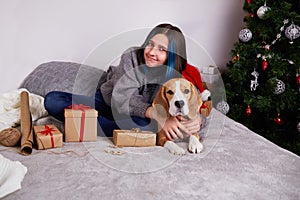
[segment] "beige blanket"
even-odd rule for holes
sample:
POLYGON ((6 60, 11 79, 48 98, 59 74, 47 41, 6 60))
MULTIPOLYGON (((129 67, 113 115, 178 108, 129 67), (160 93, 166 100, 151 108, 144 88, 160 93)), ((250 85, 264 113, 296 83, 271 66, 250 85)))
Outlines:
POLYGON ((27 91, 29 94, 29 100, 30 110, 32 117, 33 121, 47 115, 48 114, 44 107, 44 98, 38 95, 31 93, 29 93, 27 89, 21 88, 22 89, 15 90, 1 94, 0 97, 0 131, 6 128, 14 127, 19 125, 20 123, 20 93, 23 91, 27 91))

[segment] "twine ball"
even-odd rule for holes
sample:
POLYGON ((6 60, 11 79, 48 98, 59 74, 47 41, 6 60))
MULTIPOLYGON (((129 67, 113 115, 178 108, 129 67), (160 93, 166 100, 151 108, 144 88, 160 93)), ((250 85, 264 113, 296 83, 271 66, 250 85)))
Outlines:
POLYGON ((12 147, 17 145, 21 137, 21 132, 16 128, 9 128, 2 130, 0 133, 0 144, 1 144, 8 147, 12 147))

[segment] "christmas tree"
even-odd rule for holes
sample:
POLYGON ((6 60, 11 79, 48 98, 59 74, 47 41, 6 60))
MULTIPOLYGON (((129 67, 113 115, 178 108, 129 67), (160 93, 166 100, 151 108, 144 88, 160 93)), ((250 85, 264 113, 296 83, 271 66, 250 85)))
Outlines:
POLYGON ((234 48, 231 50, 232 60, 228 62, 227 66, 228 70, 222 75, 226 91, 227 102, 231 110, 226 115, 243 124, 255 132, 283 147, 300 155, 300 113, 299 103, 300 89, 300 0, 246 0, 243 7, 245 13, 244 22, 244 26, 237 35, 239 40, 234 44, 234 48))

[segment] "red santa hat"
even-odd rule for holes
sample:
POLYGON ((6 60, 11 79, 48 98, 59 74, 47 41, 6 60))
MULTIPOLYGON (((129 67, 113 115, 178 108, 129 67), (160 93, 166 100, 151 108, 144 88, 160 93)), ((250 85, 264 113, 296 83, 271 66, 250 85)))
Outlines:
POLYGON ((199 71, 198 68, 187 63, 186 65, 186 69, 182 72, 182 76, 186 79, 194 84, 200 92, 201 99, 204 101, 207 101, 211 94, 210 91, 209 91, 205 89, 204 88, 201 76, 199 71))

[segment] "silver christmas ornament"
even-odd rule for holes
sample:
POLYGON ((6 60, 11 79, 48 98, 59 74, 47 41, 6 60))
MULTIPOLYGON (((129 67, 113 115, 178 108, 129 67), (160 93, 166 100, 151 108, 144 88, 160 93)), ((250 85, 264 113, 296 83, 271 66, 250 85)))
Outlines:
POLYGON ((300 121, 297 126, 298 132, 300 132, 300 121))
POLYGON ((260 7, 257 11, 257 16, 261 19, 263 19, 265 15, 265 13, 271 9, 270 7, 266 6, 266 3, 265 5, 260 7))
POLYGON ((227 102, 226 101, 222 101, 218 103, 216 107, 216 109, 225 115, 229 112, 229 106, 227 102))
POLYGON ((284 82, 278 79, 276 79, 277 83, 275 89, 274 90, 274 94, 278 94, 276 95, 281 94, 285 91, 285 86, 284 82))
POLYGON ((293 43, 293 41, 291 40, 297 39, 300 35, 300 27, 296 25, 292 24, 290 26, 286 28, 285 32, 285 36, 292 41, 290 42, 293 43))
POLYGON ((247 42, 251 40, 252 38, 252 33, 249 29, 245 28, 243 29, 239 32, 239 39, 243 42, 247 42))
POLYGON ((258 80, 259 73, 254 69, 254 71, 251 73, 252 77, 253 75, 255 79, 253 80, 251 80, 250 89, 251 91, 255 91, 258 85, 259 85, 258 80))

